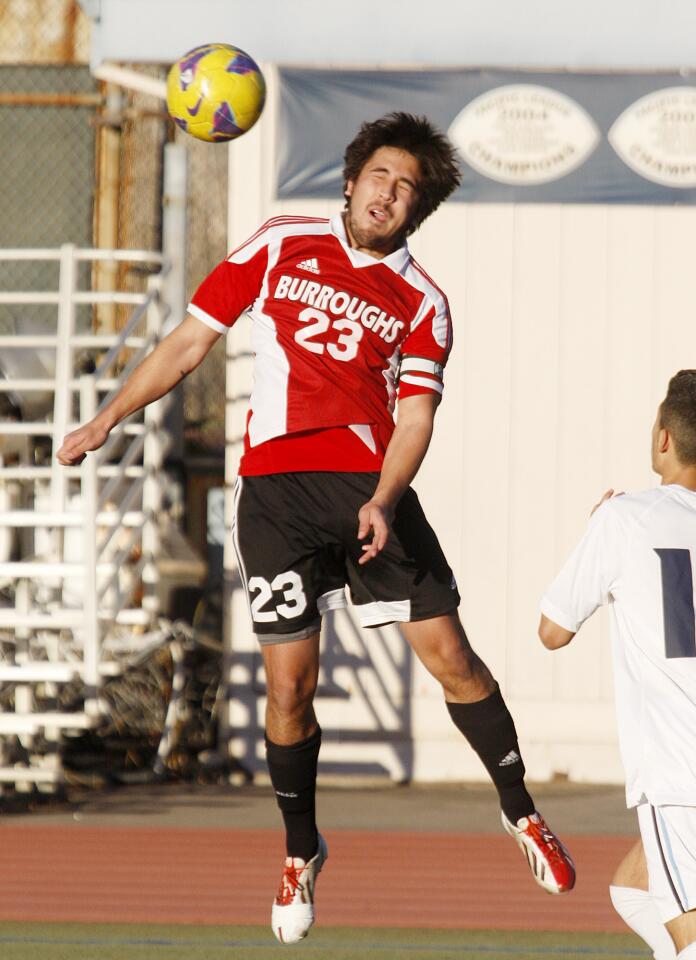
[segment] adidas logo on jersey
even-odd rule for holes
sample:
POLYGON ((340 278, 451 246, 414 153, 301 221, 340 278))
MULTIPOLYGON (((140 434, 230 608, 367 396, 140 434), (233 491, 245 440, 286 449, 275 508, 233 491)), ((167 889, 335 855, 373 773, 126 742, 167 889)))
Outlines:
POLYGON ((501 767, 509 766, 521 760, 520 756, 513 748, 498 764, 498 766, 501 767))
POLYGON ((298 269, 301 269, 318 275, 320 272, 317 260, 316 258, 310 258, 300 262, 296 265, 298 269))

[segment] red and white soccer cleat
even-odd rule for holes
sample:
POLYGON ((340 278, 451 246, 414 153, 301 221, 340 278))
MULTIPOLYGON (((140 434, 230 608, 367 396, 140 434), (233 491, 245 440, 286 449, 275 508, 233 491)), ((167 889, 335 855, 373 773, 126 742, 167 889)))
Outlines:
POLYGON ((313 901, 316 878, 328 856, 327 846, 322 836, 318 834, 318 853, 307 863, 299 858, 287 858, 278 893, 272 906, 272 929, 277 939, 282 943, 295 943, 305 938, 314 922, 315 917, 313 901))
POLYGON ((570 891, 575 883, 575 867, 568 851, 547 825, 539 813, 535 812, 529 817, 521 818, 515 826, 502 814, 502 824, 507 833, 513 837, 524 854, 534 877, 539 885, 549 893, 558 894, 570 891))

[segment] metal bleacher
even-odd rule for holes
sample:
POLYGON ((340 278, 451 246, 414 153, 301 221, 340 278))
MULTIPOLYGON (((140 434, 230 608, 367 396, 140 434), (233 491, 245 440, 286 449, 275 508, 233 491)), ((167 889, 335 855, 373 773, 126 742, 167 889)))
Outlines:
POLYGON ((57 261, 60 271, 57 291, 0 292, 0 305, 55 305, 55 328, 41 333, 0 335, 0 393, 10 400, 18 418, 0 418, 0 784, 47 789, 62 780, 59 743, 65 733, 96 727, 103 711, 99 692, 105 677, 120 673, 127 658, 160 641, 163 628, 158 619, 157 576, 163 492, 161 470, 167 438, 162 423, 166 400, 161 400, 117 427, 100 450, 87 456, 80 466, 63 468, 54 456, 66 432, 91 418, 117 387, 117 381, 133 369, 158 341, 168 310, 161 293, 168 264, 162 253, 142 250, 79 249, 68 244, 56 249, 0 249, 0 261, 57 261), (144 292, 79 290, 80 264, 98 261, 138 263, 153 269, 144 292), (124 304, 131 314, 122 329, 111 333, 80 332, 75 321, 80 304, 124 304), (74 691, 68 707, 60 692, 74 691), (37 356, 53 358, 47 363, 36 363, 37 356), (44 398, 44 415, 35 399, 44 398))

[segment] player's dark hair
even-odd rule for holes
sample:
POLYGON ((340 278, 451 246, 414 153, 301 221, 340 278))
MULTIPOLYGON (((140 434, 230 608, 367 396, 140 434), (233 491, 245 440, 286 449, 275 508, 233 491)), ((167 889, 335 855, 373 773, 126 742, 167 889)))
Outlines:
POLYGON ((412 155, 419 161, 421 176, 419 187, 419 200, 407 232, 411 233, 456 189, 461 179, 455 149, 448 139, 433 126, 427 118, 402 112, 393 112, 371 122, 364 123, 356 136, 347 146, 344 157, 344 194, 349 180, 356 180, 365 164, 380 147, 390 147, 404 150, 412 155))
POLYGON ((659 426, 669 430, 674 442, 675 452, 680 463, 686 466, 696 466, 696 369, 680 371, 671 378, 666 396, 660 407, 659 418, 659 426))

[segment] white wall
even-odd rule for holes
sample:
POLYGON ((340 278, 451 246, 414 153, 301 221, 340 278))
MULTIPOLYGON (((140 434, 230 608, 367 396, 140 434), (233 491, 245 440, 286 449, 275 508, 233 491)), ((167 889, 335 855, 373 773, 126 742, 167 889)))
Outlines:
POLYGON ((528 66, 552 68, 673 68, 694 66, 693 38, 696 31, 696 8, 691 0, 585 0, 582 4, 544 0, 528 0, 523 4, 508 0, 430 0, 426 6, 419 0, 352 0, 348 7, 333 0, 200 0, 194 5, 189 0, 79 0, 94 21, 92 33, 92 64, 107 60, 137 62, 171 62, 196 45, 213 41, 235 43, 257 59, 285 64, 438 65, 461 66, 528 66))
MULTIPOLYGON (((611 668, 605 615, 594 617, 568 649, 551 655, 536 640, 537 604, 542 590, 584 529, 589 510, 606 488, 635 489, 655 484, 649 468, 649 436, 655 409, 676 369, 696 365, 696 274, 693 263, 696 209, 537 205, 449 205, 438 211, 411 241, 412 251, 449 295, 454 318, 455 341, 434 441, 415 485, 457 577, 463 599, 461 613, 471 640, 496 673, 516 719, 529 773, 536 780, 563 773, 578 781, 621 781, 613 711, 611 668)), ((368 704, 353 671, 340 667, 350 698, 317 703, 322 724, 348 730, 343 744, 327 743, 322 757, 349 760, 371 755, 397 779, 405 772, 398 731, 406 716, 415 741, 408 771, 418 780, 482 778, 482 767, 449 724, 438 686, 415 663, 410 704, 402 704, 397 668, 385 663, 385 651, 403 649, 394 631, 378 638, 362 635, 381 667, 361 666, 365 680, 386 677, 383 689, 373 685, 368 704), (379 729, 395 733, 367 746, 354 732, 379 729)), ((230 249, 269 216, 289 212, 329 216, 341 202, 276 202, 272 200, 274 83, 270 104, 259 128, 230 148, 230 249)), ((228 338, 230 362, 228 476, 233 477, 250 373, 250 358, 237 359, 248 347, 249 324, 241 320, 228 338)), ((234 668, 234 680, 245 695, 232 700, 231 725, 262 724, 262 701, 249 700, 249 661, 234 668)), ((232 647, 242 652, 256 649, 242 597, 233 598, 232 647)), ((357 642, 347 618, 335 626, 349 647, 357 642)))

